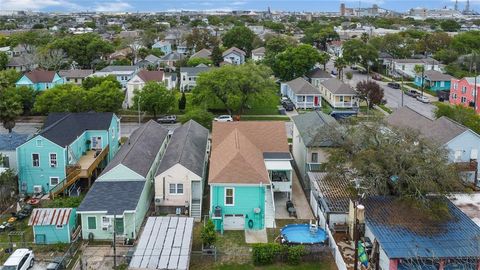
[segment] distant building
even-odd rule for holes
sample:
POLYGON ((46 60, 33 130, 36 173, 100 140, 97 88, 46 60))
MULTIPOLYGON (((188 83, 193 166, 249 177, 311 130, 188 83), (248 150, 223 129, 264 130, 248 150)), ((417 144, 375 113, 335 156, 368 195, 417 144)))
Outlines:
POLYGON ((449 102, 453 105, 462 105, 466 107, 473 107, 477 114, 480 114, 480 108, 479 104, 480 98, 479 96, 480 92, 480 76, 475 77, 466 77, 461 79, 457 79, 453 78, 451 81, 450 93, 450 97, 449 102))
POLYGON ((43 91, 51 88, 56 85, 63 84, 63 80, 55 71, 39 70, 34 70, 25 74, 16 82, 16 86, 18 87, 22 86, 26 86, 31 88, 36 91, 43 91))

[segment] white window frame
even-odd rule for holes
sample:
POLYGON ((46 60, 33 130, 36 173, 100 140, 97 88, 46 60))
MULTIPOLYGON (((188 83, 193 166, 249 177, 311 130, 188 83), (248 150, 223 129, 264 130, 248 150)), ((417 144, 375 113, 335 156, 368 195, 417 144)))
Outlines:
POLYGON ((60 182, 60 178, 56 176, 51 176, 53 177, 49 177, 49 185, 51 186, 55 186, 59 184, 60 182), (52 184, 52 179, 57 179, 57 184, 52 184))
POLYGON ((40 167, 40 154, 38 153, 32 153, 32 163, 32 167, 36 167, 34 168, 40 167), (39 165, 35 166, 34 158, 33 156, 36 155, 38 156, 38 164, 39 165))
POLYGON ((225 187, 224 190, 224 205, 227 206, 235 206, 235 188, 233 187, 225 187), (230 204, 227 203, 227 190, 232 190, 232 203, 230 204))
POLYGON ((454 155, 454 161, 457 162, 462 160, 463 150, 455 150, 454 155))
POLYGON ((183 183, 170 183, 169 186, 169 194, 172 195, 183 195, 184 193, 184 187, 183 183), (179 190, 179 186, 181 185, 182 187, 182 191, 180 194, 179 190), (173 185, 174 187, 174 191, 172 194, 171 186, 173 185))
POLYGON ((461 103, 466 103, 467 102, 467 98, 463 96, 461 98, 461 103))
POLYGON ((107 227, 107 228, 112 225, 112 218, 108 216, 102 216, 101 219, 102 228, 107 227), (108 219, 108 221, 105 220, 108 219))
POLYGON ((56 168, 58 165, 58 158, 57 160, 58 156, 57 153, 52 153, 54 152, 50 153, 49 154, 49 163, 51 168, 56 168), (55 160, 54 158, 55 163, 52 167, 53 162, 52 164, 53 158, 52 160, 52 155, 55 155, 55 160))

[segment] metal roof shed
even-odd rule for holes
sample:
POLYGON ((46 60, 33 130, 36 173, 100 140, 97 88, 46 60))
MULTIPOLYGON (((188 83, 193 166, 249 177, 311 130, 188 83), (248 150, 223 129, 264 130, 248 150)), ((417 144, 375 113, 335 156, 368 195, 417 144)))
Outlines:
POLYGON ((130 263, 129 269, 141 270, 152 269, 174 269, 185 270, 189 269, 190 256, 192 244, 192 239, 194 219, 189 217, 149 217, 130 263))

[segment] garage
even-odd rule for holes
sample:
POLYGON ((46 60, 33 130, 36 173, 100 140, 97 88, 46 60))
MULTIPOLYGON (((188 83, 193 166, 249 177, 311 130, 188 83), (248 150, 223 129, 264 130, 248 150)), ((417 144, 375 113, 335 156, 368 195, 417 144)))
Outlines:
POLYGON ((226 214, 224 217, 224 230, 243 230, 245 227, 245 218, 243 214, 238 214, 234 215, 230 214, 226 214))

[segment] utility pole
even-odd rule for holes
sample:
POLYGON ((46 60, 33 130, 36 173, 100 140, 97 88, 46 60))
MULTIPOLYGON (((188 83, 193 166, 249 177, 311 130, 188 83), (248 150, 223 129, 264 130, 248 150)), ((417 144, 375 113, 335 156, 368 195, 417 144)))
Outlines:
POLYGON ((115 224, 116 220, 116 215, 114 215, 113 228, 113 252, 114 258, 113 256, 114 269, 118 268, 117 267, 116 256, 116 228, 115 224))
POLYGON ((138 103, 138 123, 140 127, 141 122, 140 107, 141 96, 139 94, 138 103))
POLYGON ((403 87, 404 83, 404 79, 402 75, 401 88, 400 87, 401 92, 401 107, 405 106, 404 105, 404 91, 403 89, 404 85, 403 87))
POLYGON ((474 70, 474 89, 473 94, 474 92, 474 108, 475 114, 477 111, 477 99, 478 95, 477 90, 478 92, 477 87, 477 66, 475 63, 474 70))

